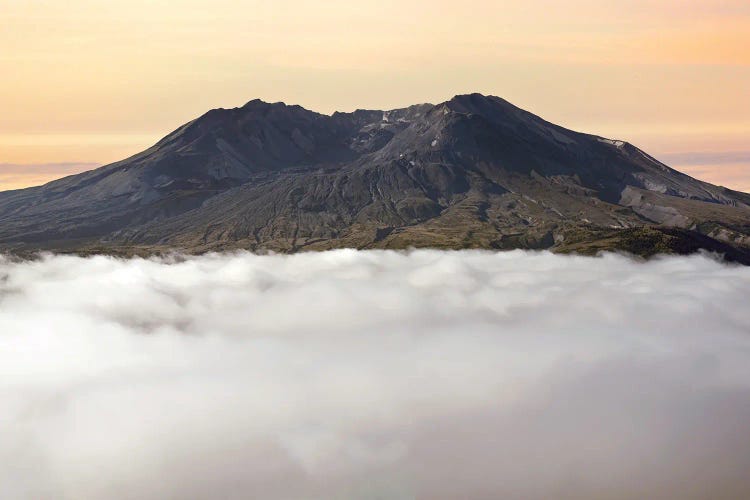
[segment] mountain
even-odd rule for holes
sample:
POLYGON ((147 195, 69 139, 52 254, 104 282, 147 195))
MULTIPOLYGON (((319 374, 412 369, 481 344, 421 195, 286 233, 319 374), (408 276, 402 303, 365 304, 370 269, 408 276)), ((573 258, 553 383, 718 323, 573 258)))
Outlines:
POLYGON ((723 253, 730 259, 750 264, 750 195, 694 179, 665 165, 629 143, 576 132, 554 125, 495 96, 461 95, 438 105, 424 104, 388 111, 362 110, 324 115, 296 106, 254 100, 239 108, 213 110, 173 131, 154 146, 128 159, 37 187, 0 193, 0 249, 18 253, 41 250, 124 253, 150 253, 175 249, 190 252, 232 249, 291 251, 342 247, 373 248, 437 247, 442 248, 528 248, 590 253, 603 249, 620 249, 643 255, 665 252, 688 253, 702 248, 723 253))

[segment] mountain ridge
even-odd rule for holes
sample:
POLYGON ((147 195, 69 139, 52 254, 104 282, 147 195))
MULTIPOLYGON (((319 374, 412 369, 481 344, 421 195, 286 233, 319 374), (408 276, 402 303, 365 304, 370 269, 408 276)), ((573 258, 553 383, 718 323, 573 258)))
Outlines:
POLYGON ((392 110, 358 110, 325 115, 294 105, 251 100, 241 107, 213 109, 172 131, 153 146, 126 159, 37 187, 0 193, 0 249, 13 252, 53 251, 146 253, 173 250, 192 252, 232 249, 290 251, 344 247, 367 248, 405 248, 411 246, 450 248, 546 248, 557 251, 634 250, 620 238, 639 229, 646 244, 639 254, 701 249, 720 252, 735 260, 750 260, 750 195, 703 182, 672 169, 628 142, 573 131, 549 122, 498 97, 464 93, 440 104, 420 104, 392 110))

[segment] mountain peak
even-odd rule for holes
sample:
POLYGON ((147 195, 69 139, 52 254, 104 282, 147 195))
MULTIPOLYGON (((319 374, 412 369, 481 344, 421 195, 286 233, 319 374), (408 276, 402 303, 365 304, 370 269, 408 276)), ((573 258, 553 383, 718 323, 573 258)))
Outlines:
POLYGON ((254 98, 243 105, 240 109, 266 108, 275 104, 278 105, 286 105, 282 102, 276 103, 271 103, 263 100, 259 98, 254 98))
POLYGON ((460 94, 455 96, 444 104, 456 111, 463 112, 474 112, 492 108, 512 106, 505 100, 499 97, 491 95, 486 95, 479 93, 472 93, 468 94, 460 94))

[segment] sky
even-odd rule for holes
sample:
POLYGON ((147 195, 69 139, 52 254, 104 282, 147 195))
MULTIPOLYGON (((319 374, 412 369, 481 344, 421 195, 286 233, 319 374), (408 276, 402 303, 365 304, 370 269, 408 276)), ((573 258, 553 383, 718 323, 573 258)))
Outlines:
POLYGON ((670 165, 705 180, 750 192, 750 3, 745 0, 516 0, 384 0, 377 2, 290 0, 107 0, 0 0, 0 190, 31 185, 127 157, 153 144, 164 135, 211 108, 240 106, 253 98, 299 104, 318 112, 349 111, 359 108, 389 109, 421 102, 441 102, 459 93, 477 92, 498 95, 553 122, 572 129, 630 141, 670 165))
POLYGON ((729 266, 707 256, 665 257, 643 262, 612 254, 595 258, 520 251, 505 252, 420 250, 412 252, 341 250, 260 256, 242 252, 166 259, 125 259, 45 255, 31 262, 0 257, 0 498, 39 498, 136 500, 182 498, 339 500, 348 499, 571 499, 582 500, 748 498, 750 459, 750 267, 729 266))

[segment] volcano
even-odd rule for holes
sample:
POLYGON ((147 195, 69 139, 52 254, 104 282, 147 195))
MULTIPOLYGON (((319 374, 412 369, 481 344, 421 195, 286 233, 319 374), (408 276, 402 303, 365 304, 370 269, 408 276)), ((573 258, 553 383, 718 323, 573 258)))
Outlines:
POLYGON ((665 253, 690 253, 701 249, 716 252, 731 260, 750 264, 750 195, 707 183, 674 170, 628 142, 572 131, 548 122, 497 97, 469 93, 439 104, 421 104, 394 110, 359 110, 349 113, 320 114, 298 106, 254 100, 236 109, 214 109, 175 130, 149 149, 124 160, 36 187, 0 193, 0 250, 13 253, 51 251, 85 253, 142 254, 170 251, 194 253, 239 249, 284 252, 338 248, 434 248, 539 249, 590 254, 603 250, 621 250, 644 256, 665 253))

